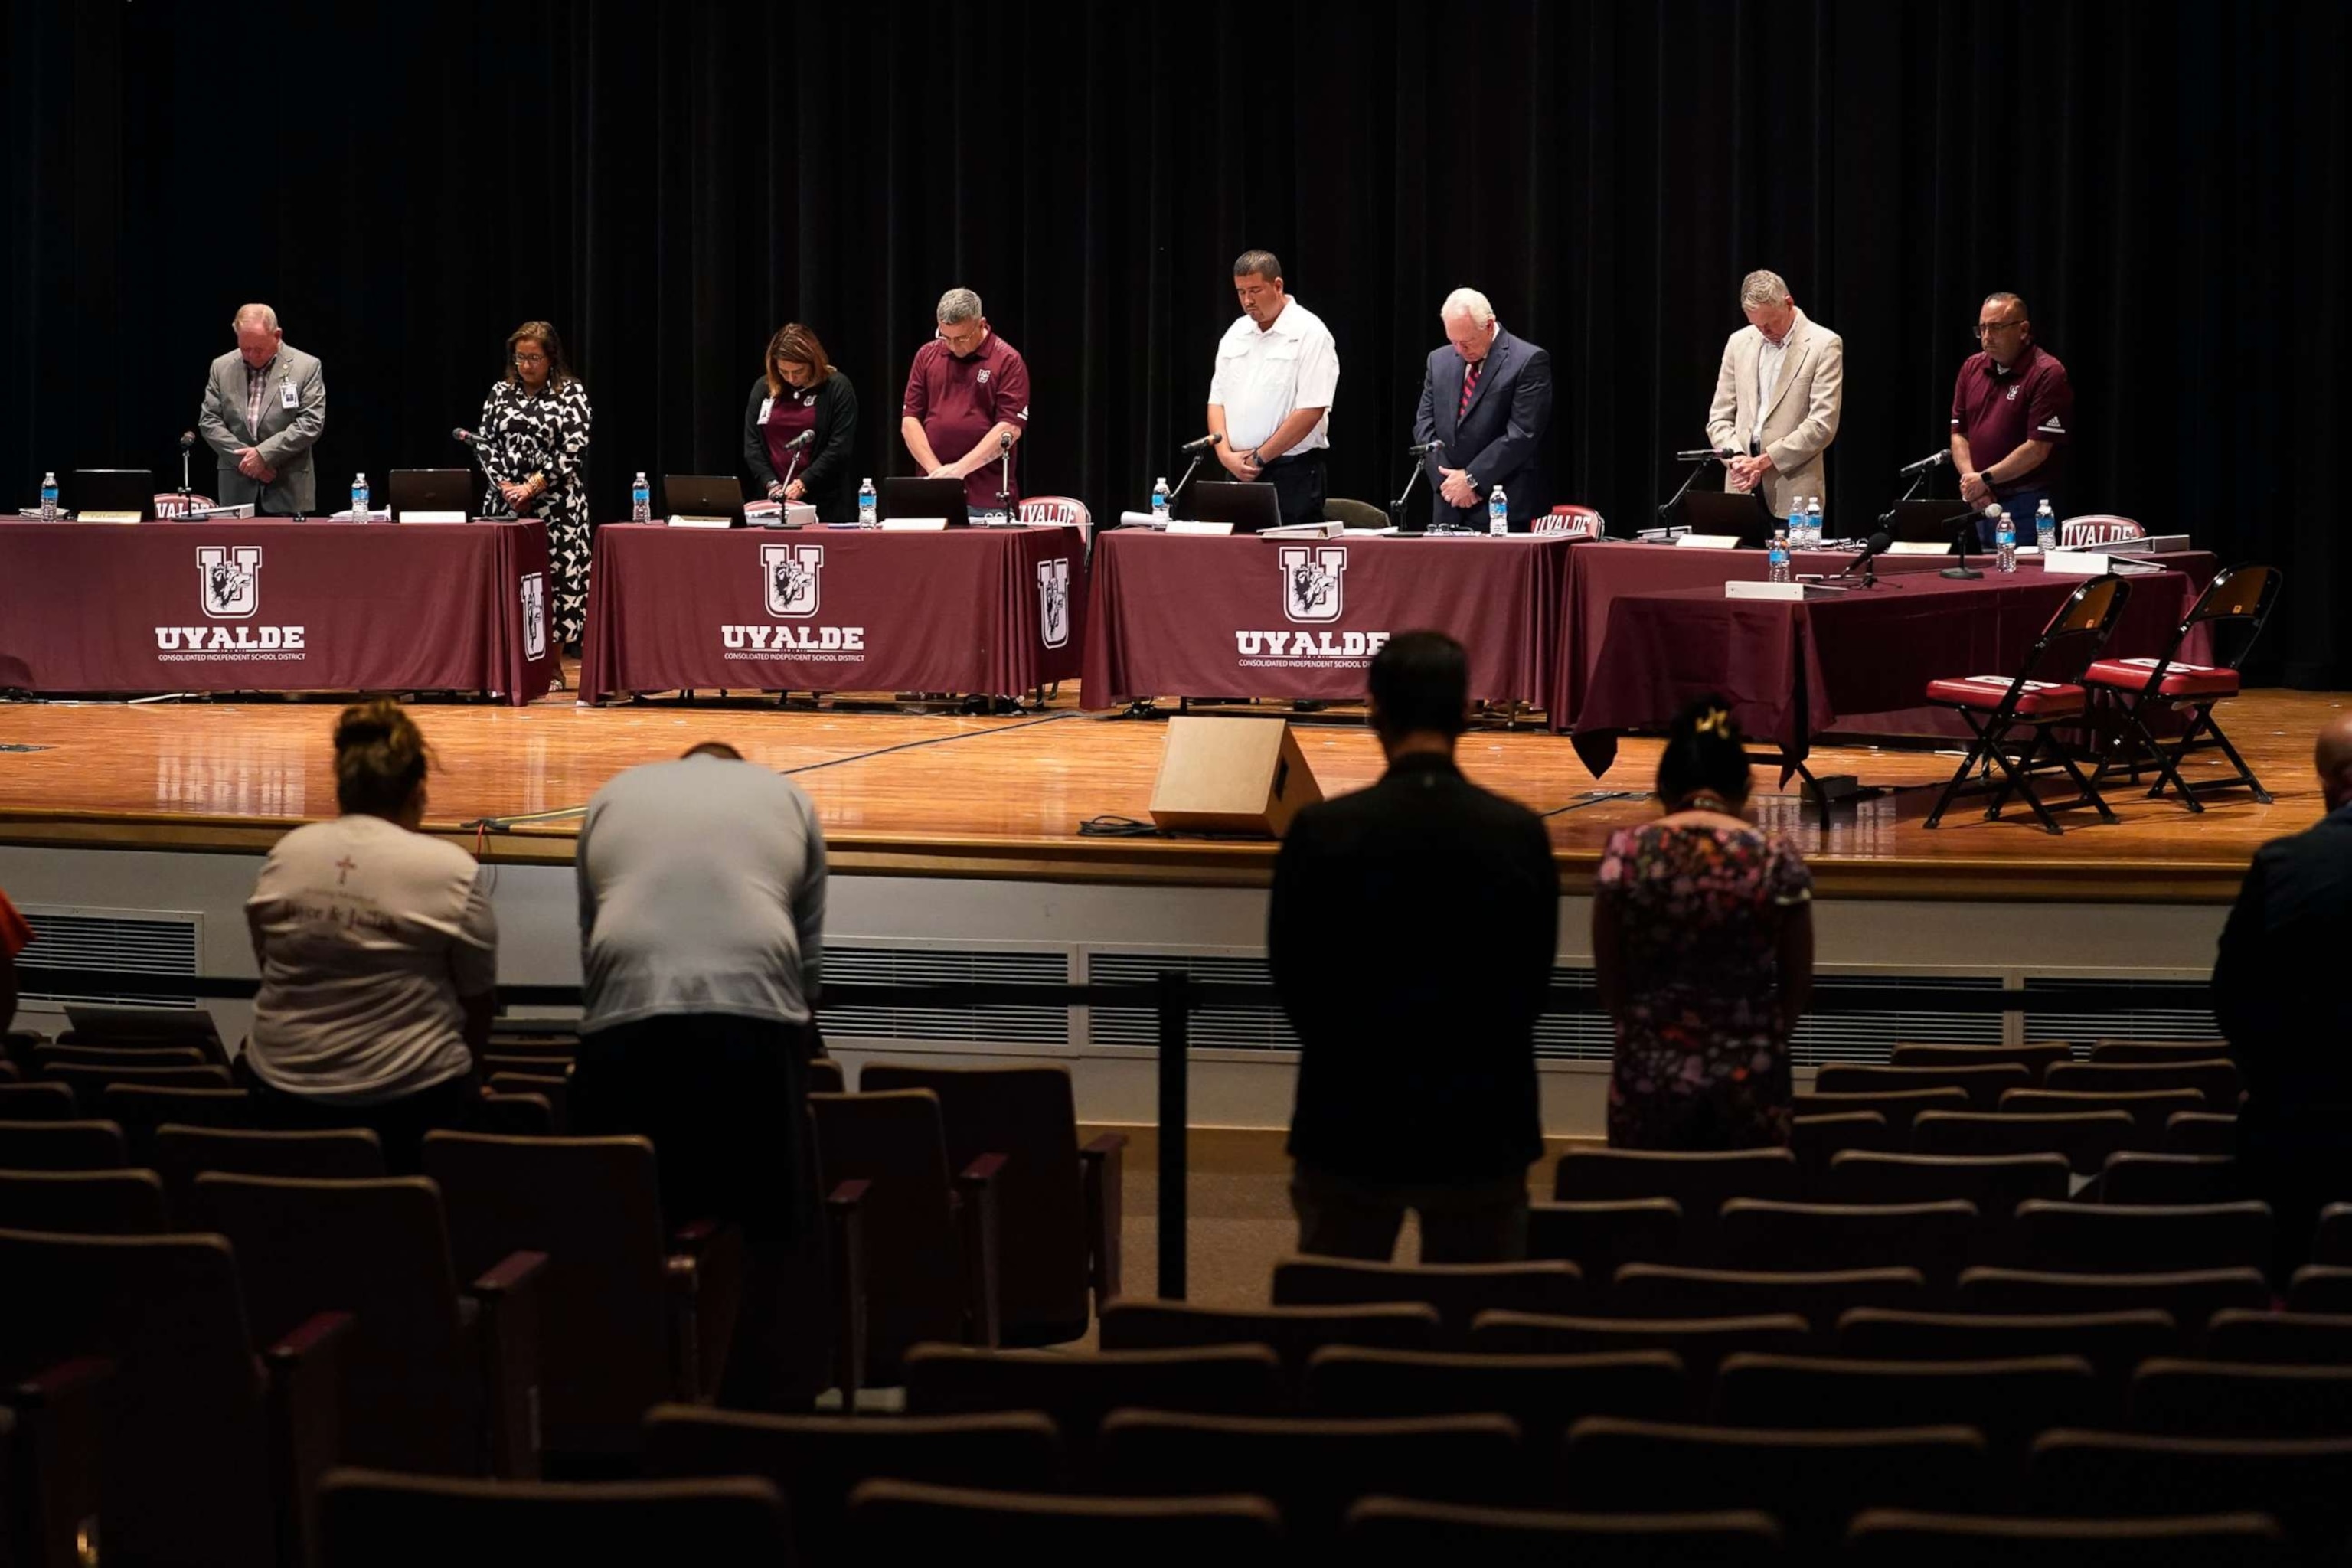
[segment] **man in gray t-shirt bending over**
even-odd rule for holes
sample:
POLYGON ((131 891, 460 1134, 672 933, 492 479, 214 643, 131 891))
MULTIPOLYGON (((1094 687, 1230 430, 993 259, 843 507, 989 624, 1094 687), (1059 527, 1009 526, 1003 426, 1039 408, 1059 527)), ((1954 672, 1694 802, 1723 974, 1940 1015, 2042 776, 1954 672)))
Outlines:
POLYGON ((752 1352, 732 1358, 728 1395, 760 1404, 781 1371, 761 1350, 774 1340, 783 1274, 809 1206, 803 1064, 813 1052, 826 878, 825 848, 814 806, 798 785, 720 742, 703 742, 677 761, 637 766, 614 777, 592 799, 576 849, 584 998, 582 1043, 571 1094, 575 1132, 645 1134, 656 1145, 667 1226, 711 1217, 740 1221, 751 1253, 738 1343, 752 1352))

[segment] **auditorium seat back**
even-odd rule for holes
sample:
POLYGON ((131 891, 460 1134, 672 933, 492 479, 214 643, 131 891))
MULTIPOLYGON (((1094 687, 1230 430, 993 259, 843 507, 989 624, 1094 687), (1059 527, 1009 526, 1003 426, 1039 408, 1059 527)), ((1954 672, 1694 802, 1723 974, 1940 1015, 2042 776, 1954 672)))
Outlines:
POLYGON ((110 1121, 0 1121, 0 1169, 56 1171, 116 1169, 129 1164, 127 1149, 121 1128, 110 1121))
POLYGON ((1278 1510, 1265 1498, 1244 1494, 1179 1498, 1109 1498, 1031 1495, 876 1479, 862 1484, 851 1493, 846 1532, 856 1561, 886 1563, 950 1561, 982 1541, 992 1559, 1015 1563, 1116 1563, 1139 1568, 1171 1568, 1213 1563, 1219 1568, 1271 1568, 1293 1561, 1278 1510))
MULTIPOLYGON (((124 1236, 160 1235, 170 1229, 163 1184, 152 1171, 135 1169, 89 1171, 19 1171, 0 1169, 0 1228, 68 1234, 124 1236)), ((38 1289, 37 1283, 17 1281, 11 1289, 38 1289)))
POLYGON ((782 1563, 789 1561, 790 1542, 782 1501, 771 1483, 745 1477, 686 1480, 581 1482, 488 1482, 348 1468, 329 1475, 319 1495, 320 1568, 410 1568, 452 1557, 478 1563, 645 1563, 677 1561, 685 1552, 697 1561, 716 1563, 782 1563))
POLYGON ((1440 1313, 1442 1343, 1452 1349, 1467 1344, 1472 1321, 1484 1310, 1510 1310, 1533 1313, 1572 1314, 1583 1304, 1583 1276, 1576 1264, 1556 1260, 1513 1263, 1409 1266, 1322 1258, 1292 1258, 1276 1264, 1271 1294, 1275 1306, 1316 1307, 1403 1302, 1426 1303, 1440 1313))

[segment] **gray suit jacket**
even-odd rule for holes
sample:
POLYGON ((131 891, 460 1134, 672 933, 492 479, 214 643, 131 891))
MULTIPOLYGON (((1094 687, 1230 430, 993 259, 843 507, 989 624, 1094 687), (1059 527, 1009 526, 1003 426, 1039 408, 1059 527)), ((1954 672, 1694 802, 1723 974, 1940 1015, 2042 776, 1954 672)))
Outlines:
POLYGON ((320 361, 281 342, 265 389, 257 429, 247 419, 247 379, 244 361, 234 349, 213 361, 197 425, 205 440, 218 455, 215 499, 226 506, 255 501, 257 511, 311 513, 317 507, 312 448, 323 429, 326 402, 320 361), (236 451, 247 446, 256 447, 263 461, 277 471, 277 479, 265 487, 237 471, 236 451), (296 405, 288 408, 280 386, 293 387, 296 405))
POLYGON ((1843 347, 1840 336, 1798 311, 1787 340, 1780 372, 1769 406, 1758 410, 1758 359, 1764 339, 1752 324, 1733 334, 1726 345, 1706 429, 1710 445, 1745 454, 1755 448, 1771 456, 1775 469, 1763 479, 1764 498, 1775 517, 1786 517, 1799 496, 1826 498, 1824 452, 1836 435, 1842 409, 1843 347))

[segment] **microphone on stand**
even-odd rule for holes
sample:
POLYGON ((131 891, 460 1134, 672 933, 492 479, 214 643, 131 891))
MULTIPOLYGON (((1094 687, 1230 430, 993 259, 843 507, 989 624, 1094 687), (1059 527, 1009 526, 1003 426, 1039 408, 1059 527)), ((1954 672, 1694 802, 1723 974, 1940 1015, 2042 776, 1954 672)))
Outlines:
POLYGON ((1947 521, 1957 526, 1953 542, 1959 560, 1955 566, 1943 569, 1939 575, 1957 580, 1973 580, 1981 578, 1982 573, 1968 566, 1968 557, 1970 548, 1975 542, 1975 526, 1979 516, 1997 522, 2002 510, 1998 503, 1989 503, 1979 513, 1974 510, 1960 513, 1947 521))
POLYGON ((1445 443, 1439 439, 1433 439, 1426 443, 1410 445, 1407 449, 1408 455, 1416 458, 1422 457, 1431 452, 1442 450, 1445 443))
POLYGON ((803 430, 786 443, 782 449, 789 451, 794 451, 805 448, 813 442, 814 433, 813 428, 803 430))
POLYGON ((1681 450, 1673 454, 1674 460, 1679 462, 1703 462, 1714 459, 1724 459, 1738 455, 1728 448, 1709 447, 1681 450))
POLYGON ((1223 443, 1223 437, 1221 434, 1212 433, 1181 446, 1178 449, 1179 455, 1190 456, 1206 451, 1223 443))
POLYGON ((1873 534, 1865 543, 1861 555, 1834 575, 1841 578, 1851 575, 1857 568, 1862 569, 1864 586, 1876 587, 1874 560, 1891 549, 1895 542, 1891 532, 1882 529, 1873 534))
POLYGON ((1898 477, 1907 478, 1921 474, 1950 461, 1950 451, 1947 448, 1940 449, 1919 460, 1900 468, 1897 472, 1898 477))

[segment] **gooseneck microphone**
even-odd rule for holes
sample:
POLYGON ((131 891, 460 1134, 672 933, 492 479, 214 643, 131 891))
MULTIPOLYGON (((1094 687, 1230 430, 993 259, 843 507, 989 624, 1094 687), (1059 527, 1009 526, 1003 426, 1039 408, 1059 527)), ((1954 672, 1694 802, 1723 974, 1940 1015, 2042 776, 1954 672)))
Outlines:
POLYGON ((1211 433, 1178 447, 1179 455, 1191 455, 1205 451, 1223 443, 1223 437, 1221 434, 1211 433))

